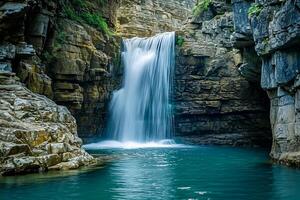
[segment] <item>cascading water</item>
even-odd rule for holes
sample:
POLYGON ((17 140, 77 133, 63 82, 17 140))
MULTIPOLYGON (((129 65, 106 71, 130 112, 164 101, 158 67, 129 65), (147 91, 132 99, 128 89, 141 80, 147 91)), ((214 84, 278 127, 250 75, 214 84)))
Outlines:
POLYGON ((175 32, 168 32, 149 38, 138 38, 126 39, 123 41, 122 62, 125 71, 123 84, 122 88, 114 92, 110 107, 110 115, 106 134, 109 139, 117 140, 123 142, 133 141, 134 142, 152 142, 170 138, 172 132, 172 115, 171 106, 169 100, 169 94, 171 90, 172 75, 174 66, 175 52, 175 32))

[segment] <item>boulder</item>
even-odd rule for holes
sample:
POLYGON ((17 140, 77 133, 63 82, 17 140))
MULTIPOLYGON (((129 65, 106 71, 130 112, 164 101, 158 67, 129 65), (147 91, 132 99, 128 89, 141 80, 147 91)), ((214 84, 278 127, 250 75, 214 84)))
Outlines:
POLYGON ((33 93, 22 85, 18 80, 13 73, 0 72, 0 100, 1 98, 0 110, 0 174, 5 175, 10 175, 22 173, 28 173, 47 170, 63 161, 67 162, 75 160, 77 164, 73 167, 78 167, 95 163, 95 159, 84 151, 81 147, 82 141, 77 137, 76 123, 74 118, 66 108, 57 105, 47 97, 33 93), (73 156, 66 156, 67 153, 73 156))

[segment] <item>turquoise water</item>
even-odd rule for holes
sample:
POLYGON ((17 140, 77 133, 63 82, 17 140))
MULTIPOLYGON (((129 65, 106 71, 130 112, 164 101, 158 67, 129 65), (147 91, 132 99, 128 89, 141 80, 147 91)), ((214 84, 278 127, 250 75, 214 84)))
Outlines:
POLYGON ((181 199, 230 200, 234 199, 243 200, 300 200, 300 170, 269 164, 267 151, 263 150, 222 147, 208 147, 176 148, 157 148, 118 150, 100 150, 92 153, 111 154, 115 155, 116 159, 100 169, 84 171, 74 171, 61 173, 57 172, 45 174, 20 176, 16 177, 0 178, 0 200, 63 200, 100 200, 113 199, 144 200, 162 199, 166 200, 181 199))

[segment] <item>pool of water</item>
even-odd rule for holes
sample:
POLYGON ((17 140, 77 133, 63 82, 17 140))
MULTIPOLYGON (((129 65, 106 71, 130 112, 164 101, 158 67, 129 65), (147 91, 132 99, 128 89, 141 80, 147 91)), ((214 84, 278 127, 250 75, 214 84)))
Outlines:
POLYGON ((64 200, 104 200, 109 199, 144 200, 162 199, 166 200, 181 199, 230 200, 234 199, 243 200, 300 200, 300 170, 270 164, 266 150, 207 146, 182 146, 174 148, 114 149, 93 150, 92 153, 111 154, 116 158, 101 169, 80 171, 60 172, 12 177, 0 178, 0 200, 7 200, 64 200))

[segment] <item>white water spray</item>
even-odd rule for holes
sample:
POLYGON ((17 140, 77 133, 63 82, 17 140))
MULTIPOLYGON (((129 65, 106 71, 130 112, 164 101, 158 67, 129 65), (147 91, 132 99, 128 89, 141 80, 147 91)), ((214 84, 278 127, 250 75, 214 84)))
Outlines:
POLYGON ((131 141, 138 142, 151 142, 171 138, 172 128, 172 115, 171 106, 169 100, 169 94, 171 90, 171 80, 174 67, 175 51, 175 32, 168 32, 149 38, 139 38, 125 39, 123 42, 122 63, 124 67, 124 79, 122 88, 114 93, 110 106, 110 116, 106 133, 109 139, 125 142, 131 141))
POLYGON ((107 141, 84 145, 84 148, 89 149, 114 148, 131 148, 180 147, 171 139, 173 134, 172 110, 169 97, 172 87, 172 76, 174 68, 175 52, 175 32, 168 32, 149 38, 138 38, 126 39, 123 41, 122 60, 122 64, 124 67, 124 78, 122 88, 114 92, 110 105, 109 112, 110 115, 105 133, 107 141))

